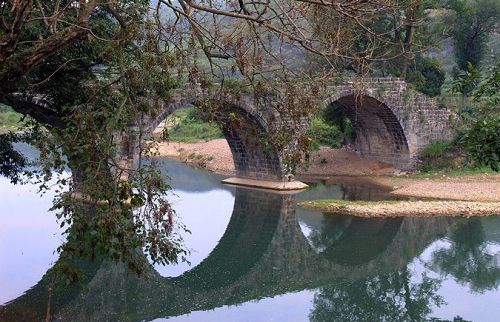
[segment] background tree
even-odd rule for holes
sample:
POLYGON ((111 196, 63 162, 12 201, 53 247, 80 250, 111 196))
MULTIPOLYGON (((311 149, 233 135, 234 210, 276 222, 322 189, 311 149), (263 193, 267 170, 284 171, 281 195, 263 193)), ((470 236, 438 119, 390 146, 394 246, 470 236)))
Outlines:
POLYGON ((467 132, 464 139, 465 147, 468 151, 472 159, 479 165, 489 167, 496 172, 500 171, 500 142, 498 139, 500 132, 500 64, 497 64, 492 70, 490 74, 481 81, 477 89, 473 94, 473 100, 482 105, 482 109, 478 112, 479 116, 475 118, 471 127, 467 132))
MULTIPOLYGON (((455 71, 455 76, 461 73, 470 73, 471 69, 479 69, 484 56, 489 37, 494 30, 498 27, 498 23, 500 16, 500 3, 495 0, 455 0, 447 2, 447 7, 451 10, 445 19, 445 23, 449 28, 449 35, 453 41, 455 58, 458 70, 455 71)), ((463 95, 468 96, 477 84, 473 82, 469 86, 462 88, 463 95)))

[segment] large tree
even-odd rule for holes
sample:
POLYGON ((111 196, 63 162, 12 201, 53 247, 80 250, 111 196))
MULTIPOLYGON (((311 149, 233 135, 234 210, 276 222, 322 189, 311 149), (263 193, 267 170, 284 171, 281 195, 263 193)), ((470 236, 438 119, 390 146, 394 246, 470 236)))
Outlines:
MULTIPOLYGON (((0 5, 3 19, 0 46, 0 102, 31 118, 22 138, 37 146, 41 152, 41 158, 33 177, 40 180, 42 189, 53 174, 62 173, 66 165, 72 169, 72 177, 57 176, 57 183, 78 193, 93 202, 85 205, 66 194, 60 194, 53 205, 59 210, 61 224, 66 225, 67 241, 61 248, 70 257, 77 255, 97 256, 100 252, 128 262, 130 267, 139 271, 141 257, 136 256, 137 247, 145 247, 152 259, 161 262, 176 261, 181 250, 173 221, 173 213, 164 197, 168 186, 161 181, 157 172, 144 167, 135 171, 117 162, 116 136, 143 113, 154 108, 154 102, 166 99, 172 84, 168 70, 173 62, 165 49, 161 50, 156 37, 158 30, 149 17, 149 1, 2 1, 0 5), (118 180, 125 172, 131 176, 129 181, 118 180), (140 206, 140 210, 132 211, 132 207, 140 206)), ((3 172, 15 179, 13 161, 23 161, 7 141, 15 136, 3 136, 2 165, 3 172)))
MULTIPOLYGON (((107 254, 119 259, 130 259, 130 266, 137 268, 133 255, 138 247, 146 247, 154 261, 166 262, 175 260, 181 252, 172 221, 172 210, 163 197, 167 188, 153 168, 132 169, 117 163, 116 133, 125 132, 127 127, 143 115, 154 112, 156 107, 169 98, 169 91, 180 78, 205 83, 203 73, 208 71, 224 91, 224 81, 229 75, 245 81, 256 93, 271 92, 282 94, 283 103, 275 106, 277 111, 298 119, 308 114, 313 106, 311 98, 317 91, 308 91, 302 84, 316 85, 315 81, 326 79, 323 72, 312 74, 297 61, 305 59, 304 51, 322 57, 334 68, 337 60, 351 58, 361 63, 391 58, 376 49, 385 45, 385 37, 371 23, 394 10, 413 10, 413 0, 400 5, 396 0, 337 2, 309 0, 237 1, 199 2, 195 1, 99 0, 1 0, 0 52, 0 101, 32 119, 30 142, 37 144, 43 155, 42 180, 55 170, 61 170, 67 162, 73 172, 72 180, 61 178, 58 183, 82 190, 94 203, 91 216, 83 215, 88 209, 61 195, 55 206, 61 209, 62 219, 73 237, 63 246, 67 253, 107 254), (326 38, 321 36, 322 30, 317 29, 317 17, 332 13, 338 17, 326 38), (354 52, 347 45, 368 33, 370 42, 354 52), (124 203, 128 198, 134 206, 143 205, 131 221, 131 207, 124 203), (117 180, 124 172, 128 172, 128 181, 117 180)), ((282 134, 277 130, 269 140, 283 150, 282 134)), ((12 153, 2 164, 9 164, 19 156, 12 153)), ((294 156, 287 159, 293 164, 301 158, 294 156)), ((336 69, 323 71, 329 76, 336 69)))

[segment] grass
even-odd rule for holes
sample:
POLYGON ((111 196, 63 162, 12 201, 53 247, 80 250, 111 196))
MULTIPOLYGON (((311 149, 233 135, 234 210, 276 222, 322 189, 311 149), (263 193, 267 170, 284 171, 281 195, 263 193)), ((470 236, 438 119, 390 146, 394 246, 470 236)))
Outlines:
POLYGON ((438 170, 426 172, 416 173, 409 176, 410 178, 419 179, 442 177, 444 176, 447 177, 469 176, 480 175, 488 174, 489 175, 500 174, 487 167, 463 167, 459 168, 455 168, 447 170, 438 170))
POLYGON ((168 131, 170 140, 172 141, 188 143, 194 143, 202 141, 207 141, 224 137, 218 126, 214 124, 205 122, 198 116, 194 107, 178 110, 167 118, 167 122, 171 127, 168 131))
POLYGON ((326 199, 322 200, 317 200, 307 201, 299 203, 300 206, 305 206, 315 208, 324 208, 333 205, 337 206, 344 207, 351 205, 360 205, 364 206, 378 204, 397 204, 403 201, 393 200, 374 201, 354 200, 348 200, 326 199))
POLYGON ((441 156, 450 150, 453 146, 452 142, 448 141, 435 141, 426 146, 422 153, 424 157, 439 157, 441 156))
POLYGON ((13 130, 19 129, 18 128, 20 124, 18 123, 21 119, 22 115, 13 111, 10 107, 0 104, 0 132, 15 131, 13 130))

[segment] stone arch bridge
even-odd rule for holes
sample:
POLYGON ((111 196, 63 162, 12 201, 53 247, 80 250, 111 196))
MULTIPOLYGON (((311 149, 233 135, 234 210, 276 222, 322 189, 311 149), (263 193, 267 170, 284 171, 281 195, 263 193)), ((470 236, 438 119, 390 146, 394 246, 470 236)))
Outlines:
MULTIPOLYGON (((332 84, 325 87, 317 98, 318 104, 331 108, 335 104, 352 122, 355 132, 354 150, 362 157, 393 164, 395 168, 402 170, 411 170, 415 168, 422 149, 432 141, 452 138, 451 124, 454 114, 448 109, 440 108, 435 100, 410 88, 403 80, 396 78, 366 78, 361 81, 348 80, 341 84, 332 84)), ((277 122, 288 122, 280 117, 272 107, 274 97, 268 97, 257 104, 253 95, 243 94, 236 97, 221 96, 205 92, 188 84, 186 87, 175 91, 171 103, 162 106, 155 115, 148 116, 129 128, 129 132, 117 136, 117 142, 120 149, 120 158, 133 167, 138 164, 138 145, 137 134, 140 128, 148 136, 171 113, 190 104, 199 105, 214 102, 223 107, 219 112, 217 121, 230 147, 233 157, 237 176, 241 177, 283 181, 287 176, 283 161, 283 153, 269 148, 265 142, 266 135, 278 128, 277 122)), ((303 119, 300 126, 300 131, 306 131, 309 125, 308 119, 303 119)))

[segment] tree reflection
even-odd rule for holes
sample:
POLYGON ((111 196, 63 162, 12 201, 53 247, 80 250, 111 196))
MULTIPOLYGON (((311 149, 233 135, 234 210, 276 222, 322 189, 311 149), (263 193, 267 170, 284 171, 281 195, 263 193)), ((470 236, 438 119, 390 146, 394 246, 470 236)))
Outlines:
POLYGON ((368 262, 381 254, 393 240, 398 232, 403 221, 401 218, 393 219, 389 219, 373 218, 369 220, 363 218, 332 214, 323 214, 320 224, 316 223, 307 225, 312 228, 308 236, 308 240, 313 248, 324 257, 331 261, 342 264, 351 265, 359 265, 368 262))
POLYGON ((314 308, 309 316, 310 320, 315 322, 326 321, 424 321, 430 313, 432 305, 440 306, 443 302, 442 297, 436 293, 440 286, 440 280, 429 277, 423 273, 420 282, 413 282, 409 271, 406 267, 403 271, 397 271, 360 280, 353 283, 337 286, 332 286, 321 288, 314 298, 314 308))
POLYGON ((477 292, 482 292, 489 290, 497 289, 500 281, 500 267, 498 264, 498 259, 493 255, 487 252, 487 245, 482 224, 480 218, 473 218, 460 225, 451 235, 450 239, 451 243, 451 247, 439 250, 434 253, 431 264, 432 267, 443 274, 451 274, 461 285, 469 285, 472 291, 477 292))

